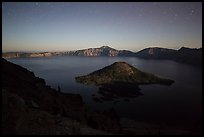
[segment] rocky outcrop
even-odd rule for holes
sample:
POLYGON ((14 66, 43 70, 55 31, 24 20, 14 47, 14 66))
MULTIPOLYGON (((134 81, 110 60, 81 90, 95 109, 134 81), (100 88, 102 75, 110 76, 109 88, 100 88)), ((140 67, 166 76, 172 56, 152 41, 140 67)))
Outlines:
POLYGON ((46 85, 44 80, 35 76, 33 72, 31 72, 26 69, 22 67, 9 62, 2 58, 2 87, 3 101, 2 124, 2 133, 5 134, 83 134, 80 129, 86 129, 93 133, 98 134, 102 134, 117 133, 121 132, 118 116, 114 113, 104 114, 97 112, 91 110, 87 111, 81 96, 77 94, 66 93, 62 93, 53 89, 46 85), (91 122, 90 121, 90 117, 92 117, 91 122), (72 124, 76 124, 75 126, 72 124))
POLYGON ((141 122, 133 120, 126 118, 121 118, 121 124, 123 128, 123 134, 130 135, 201 135, 201 131, 200 133, 193 133, 188 129, 186 129, 182 127, 170 125, 162 123, 151 123, 141 122))
POLYGON ((83 56, 107 56, 111 57, 120 56, 135 56, 135 53, 127 50, 117 50, 108 46, 101 46, 103 47, 96 48, 92 48, 81 50, 67 52, 65 55, 83 56))
POLYGON ((63 117, 59 115, 54 115, 48 112, 41 109, 32 108, 27 105, 26 106, 25 100, 16 94, 10 92, 4 89, 2 92, 2 107, 3 105, 2 112, 2 134, 5 135, 107 135, 112 134, 105 131, 99 130, 94 129, 78 121, 68 117, 63 117))
POLYGON ((52 53, 48 52, 45 52, 41 53, 32 53, 28 54, 28 57, 47 57, 52 56, 52 53))
POLYGON ((99 48, 90 48, 82 50, 72 51, 66 53, 66 55, 79 56, 117 56, 119 52, 119 51, 110 47, 106 46, 103 46, 99 48))

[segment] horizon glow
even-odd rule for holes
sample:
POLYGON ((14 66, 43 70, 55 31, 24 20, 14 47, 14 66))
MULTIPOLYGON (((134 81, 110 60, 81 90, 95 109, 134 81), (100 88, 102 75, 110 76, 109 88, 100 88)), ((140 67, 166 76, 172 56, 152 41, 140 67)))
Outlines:
POLYGON ((173 49, 178 49, 183 46, 193 48, 198 48, 202 47, 202 2, 117 2, 39 2, 2 2, 2 52, 17 51, 35 52, 48 51, 67 51, 99 47, 106 45, 116 49, 125 49, 135 52, 150 47, 161 47, 173 49))

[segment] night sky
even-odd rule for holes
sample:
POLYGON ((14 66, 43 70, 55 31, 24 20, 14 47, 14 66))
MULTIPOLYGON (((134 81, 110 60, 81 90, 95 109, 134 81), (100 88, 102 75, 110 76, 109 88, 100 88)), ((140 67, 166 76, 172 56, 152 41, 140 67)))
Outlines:
POLYGON ((137 51, 149 47, 161 47, 177 49, 183 46, 197 48, 202 47, 202 3, 197 2, 193 3, 185 2, 177 2, 173 3, 169 2, 158 3, 152 2, 138 3, 138 2, 104 3, 80 3, 62 2, 56 3, 46 2, 32 2, 4 3, 2 5, 2 48, 3 52, 12 51, 64 51, 81 49, 93 47, 99 47, 105 45, 118 49, 125 49, 133 51, 137 51))

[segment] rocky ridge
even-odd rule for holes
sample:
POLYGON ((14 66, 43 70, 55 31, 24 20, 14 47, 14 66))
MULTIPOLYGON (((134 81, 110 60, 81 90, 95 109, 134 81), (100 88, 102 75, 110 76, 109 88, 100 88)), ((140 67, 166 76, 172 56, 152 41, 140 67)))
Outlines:
POLYGON ((171 60, 182 63, 190 64, 195 66, 199 66, 202 67, 202 48, 197 49, 193 49, 185 47, 182 47, 178 50, 169 49, 157 47, 150 47, 152 48, 147 48, 140 51, 135 54, 135 56, 140 58, 147 59, 162 59, 171 60))
POLYGON ((133 52, 128 50, 119 50, 112 48, 108 46, 102 46, 98 48, 91 48, 80 50, 61 52, 48 52, 34 53, 16 52, 12 52, 2 53, 2 57, 5 58, 27 57, 41 57, 60 56, 83 56, 94 57, 98 56, 117 57, 115 56, 122 57, 136 57, 146 59, 161 59, 172 60, 177 62, 189 64, 197 66, 202 66, 202 48, 197 49, 193 49, 185 47, 182 47, 178 50, 164 48, 158 47, 152 47, 143 49, 137 52, 133 52))

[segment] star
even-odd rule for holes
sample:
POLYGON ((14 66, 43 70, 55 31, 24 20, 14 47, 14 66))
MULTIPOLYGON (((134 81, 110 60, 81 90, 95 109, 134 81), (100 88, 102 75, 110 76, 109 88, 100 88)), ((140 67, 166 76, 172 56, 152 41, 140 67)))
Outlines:
POLYGON ((176 20, 178 16, 178 14, 174 14, 174 20, 176 20))
POLYGON ((195 11, 195 10, 192 9, 190 13, 190 15, 193 15, 195 11))
POLYGON ((40 8, 40 4, 37 2, 36 1, 35 6, 38 8, 40 8))

